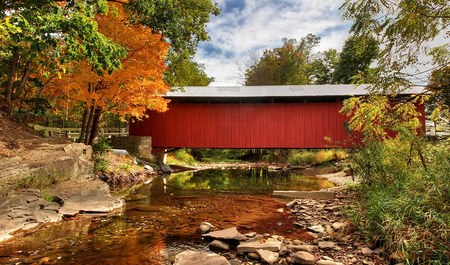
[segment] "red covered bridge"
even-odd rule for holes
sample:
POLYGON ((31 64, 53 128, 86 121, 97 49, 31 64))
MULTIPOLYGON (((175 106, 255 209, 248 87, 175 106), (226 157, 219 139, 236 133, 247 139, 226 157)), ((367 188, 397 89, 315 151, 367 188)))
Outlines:
MULTIPOLYGON (((349 136, 343 125, 347 118, 338 112, 342 108, 343 100, 352 96, 367 95, 366 86, 360 86, 356 88, 352 85, 305 85, 303 86, 268 86, 246 87, 185 87, 183 92, 170 92, 165 97, 171 99, 168 112, 163 113, 149 112, 149 117, 141 121, 130 123, 130 135, 137 136, 151 136, 153 148, 299 148, 323 148, 337 146, 344 147, 349 145, 349 136)), ((420 89, 410 89, 403 94, 412 94, 420 92, 420 89)))

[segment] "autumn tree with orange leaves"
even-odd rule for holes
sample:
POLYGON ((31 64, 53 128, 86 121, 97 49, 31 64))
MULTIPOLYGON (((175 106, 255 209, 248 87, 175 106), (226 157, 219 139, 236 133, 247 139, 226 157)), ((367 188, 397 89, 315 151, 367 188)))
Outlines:
POLYGON ((66 75, 62 78, 53 80, 46 91, 47 96, 57 98, 61 101, 57 106, 64 106, 63 101, 70 101, 83 104, 85 108, 82 123, 82 130, 80 141, 91 144, 97 135, 103 112, 118 114, 123 118, 129 116, 140 118, 144 116, 147 110, 166 111, 168 101, 161 96, 170 89, 163 79, 165 69, 165 57, 168 51, 169 44, 163 40, 160 34, 154 34, 150 28, 140 25, 134 25, 130 24, 127 16, 121 5, 111 5, 112 9, 108 15, 98 16, 99 31, 109 38, 127 49, 127 55, 121 59, 122 68, 111 73, 104 71, 95 71, 87 61, 83 61, 71 64, 66 75))

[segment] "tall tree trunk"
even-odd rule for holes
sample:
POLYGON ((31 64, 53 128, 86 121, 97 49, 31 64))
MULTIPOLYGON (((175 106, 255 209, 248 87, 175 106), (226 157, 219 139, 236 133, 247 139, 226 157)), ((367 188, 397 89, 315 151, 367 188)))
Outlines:
POLYGON ((19 58, 19 52, 18 48, 14 48, 13 55, 10 66, 10 70, 7 83, 6 90, 6 100, 8 104, 10 104, 12 100, 13 89, 13 85, 14 83, 17 70, 17 66, 19 58))
POLYGON ((88 144, 89 140, 90 133, 92 125, 92 122, 94 114, 94 106, 91 106, 90 110, 89 111, 89 115, 88 122, 87 122, 85 134, 84 141, 85 144, 88 144))
POLYGON ((18 99, 20 97, 24 90, 25 85, 28 79, 31 68, 31 60, 27 61, 23 75, 20 84, 14 92, 12 96, 12 100, 18 99))
POLYGON ((82 143, 85 137, 84 138, 87 125, 87 121, 89 113, 89 110, 87 106, 86 105, 83 113, 83 117, 81 127, 81 131, 79 137, 77 141, 78 143, 82 143))
POLYGON ((98 135, 102 116, 102 108, 100 107, 96 107, 95 110, 95 112, 93 116, 93 119, 91 131, 89 139, 88 144, 91 145, 93 144, 94 140, 98 135))

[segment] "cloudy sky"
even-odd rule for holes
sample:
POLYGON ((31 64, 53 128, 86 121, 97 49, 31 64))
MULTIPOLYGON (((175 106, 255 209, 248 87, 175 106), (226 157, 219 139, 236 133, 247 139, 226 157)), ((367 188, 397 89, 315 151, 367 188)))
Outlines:
POLYGON ((200 44, 195 60, 205 65, 207 74, 215 78, 215 82, 210 85, 222 86, 239 85, 240 83, 237 72, 236 60, 241 62, 247 58, 249 53, 260 53, 265 49, 269 49, 281 46, 283 37, 300 39, 310 33, 320 36, 322 41, 316 51, 321 51, 331 48, 341 50, 343 44, 348 35, 350 23, 341 19, 338 8, 342 5, 342 0, 217 0, 222 11, 218 17, 212 17, 207 29, 212 41, 200 44))

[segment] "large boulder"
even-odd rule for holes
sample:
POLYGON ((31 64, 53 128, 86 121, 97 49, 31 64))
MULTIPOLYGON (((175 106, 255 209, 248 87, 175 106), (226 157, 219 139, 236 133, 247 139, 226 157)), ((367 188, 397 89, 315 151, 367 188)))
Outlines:
POLYGON ((242 242, 238 245, 237 250, 238 252, 242 253, 255 252, 260 249, 276 252, 280 251, 283 245, 284 244, 280 241, 273 238, 264 239, 262 238, 257 238, 242 242))
POLYGON ((176 255, 174 263, 174 265, 226 265, 230 265, 226 258, 220 255, 212 253, 192 251, 188 250, 176 255))
POLYGON ((275 252, 261 249, 258 249, 256 252, 259 256, 262 261, 268 264, 274 264, 278 258, 279 256, 279 254, 275 252))
POLYGON ((234 240, 238 241, 247 239, 247 237, 239 232, 238 231, 236 227, 233 227, 229 228, 217 231, 215 231, 202 235, 205 237, 209 237, 215 239, 230 240, 234 240))
POLYGON ((294 261, 297 264, 310 265, 315 264, 316 260, 315 256, 310 253, 304 251, 300 251, 298 252, 297 252, 293 255, 294 261))
POLYGON ((219 240, 214 240, 209 244, 209 248, 212 250, 217 250, 221 251, 226 250, 230 250, 230 244, 226 242, 219 240))
POLYGON ((201 234, 205 234, 211 231, 214 227, 211 223, 207 222, 202 222, 200 226, 199 225, 199 230, 201 234))
POLYGON ((320 241, 322 242, 318 242, 318 246, 320 249, 327 250, 335 249, 337 246, 338 245, 334 242, 328 241, 320 241))

